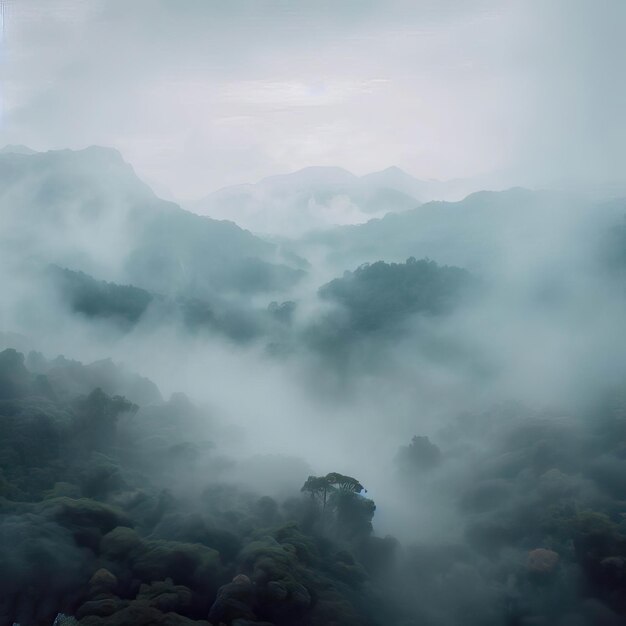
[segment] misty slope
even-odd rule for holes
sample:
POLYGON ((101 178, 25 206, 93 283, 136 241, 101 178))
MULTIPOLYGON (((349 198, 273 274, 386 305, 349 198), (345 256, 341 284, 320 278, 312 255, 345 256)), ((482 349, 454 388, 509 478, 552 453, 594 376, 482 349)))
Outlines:
POLYGON ((403 335, 403 327, 423 317, 437 318, 453 311, 472 294, 476 296, 476 281, 468 272, 456 267, 440 267, 433 261, 409 259, 403 264, 379 262, 362 266, 320 287, 318 293, 320 299, 332 307, 323 314, 295 325, 294 316, 298 310, 299 301, 273 302, 267 307, 251 307, 242 302, 234 303, 216 298, 209 300, 168 297, 133 286, 97 280, 87 274, 51 265, 32 277, 41 281, 66 314, 91 323, 106 324, 113 336, 130 333, 140 325, 144 332, 176 328, 183 332, 205 337, 222 336, 241 344, 255 340, 272 351, 301 349, 304 345, 329 357, 333 353, 349 351, 355 341, 368 342, 398 338, 403 335))
POLYGON ((268 285, 260 272, 241 278, 242 250, 254 250, 273 272, 274 247, 229 223, 213 222, 156 199, 114 152, 93 150, 42 155, 12 155, 0 173, 3 249, 2 347, 69 355, 50 360, 37 353, 0 352, 0 584, 0 625, 49 626, 59 610, 77 617, 81 626, 220 626, 328 626, 458 626, 618 626, 626 615, 625 402, 624 270, 626 266, 625 202, 593 204, 585 197, 520 189, 477 193, 458 203, 436 202, 362 225, 316 233, 294 243, 296 252, 317 249, 317 263, 283 303, 226 295, 268 285), (122 370, 106 357, 130 364, 122 370), (205 403, 197 406, 177 389, 205 403))
POLYGON ((16 154, 31 155, 36 153, 36 151, 24 145, 16 144, 9 144, 0 149, 0 154, 16 154))
POLYGON ((361 223, 374 215, 382 215, 390 211, 405 211, 418 205, 419 181, 398 170, 399 174, 385 172, 360 178, 341 168, 323 167, 310 167, 290 174, 268 177, 255 184, 243 185, 224 188, 193 204, 192 209, 196 212, 220 219, 230 219, 244 227, 256 232, 284 235, 296 235, 318 228, 335 224, 361 223))
POLYGON ((372 536, 373 502, 358 495, 363 486, 334 487, 323 522, 314 494, 301 495, 298 488, 306 481, 307 464, 289 457, 257 461, 257 473, 266 474, 266 484, 288 490, 278 499, 253 491, 234 477, 242 460, 226 458, 220 448, 221 427, 216 419, 178 393, 163 403, 156 389, 146 394, 151 384, 108 363, 85 366, 59 358, 49 362, 41 354, 22 355, 11 349, 0 352, 0 553, 1 562, 0 624, 50 625, 58 612, 75 615, 83 626, 175 626, 235 624, 237 619, 287 626, 296 623, 309 626, 379 624, 374 615, 395 612, 368 578, 392 555, 393 543, 372 536), (146 404, 140 407, 119 395, 107 395, 137 388, 137 381, 143 385, 146 404))
POLYGON ((601 394, 581 415, 535 413, 518 406, 501 406, 441 423, 434 440, 416 435, 408 445, 398 442, 382 495, 387 505, 396 498, 405 515, 425 508, 454 517, 458 530, 445 539, 428 527, 416 528, 422 538, 405 544, 391 536, 377 537, 371 523, 386 510, 361 494, 363 487, 356 479, 336 473, 307 477, 307 462, 292 457, 256 458, 255 462, 225 453, 227 437, 221 418, 177 393, 164 402, 154 384, 107 361, 85 365, 59 357, 50 361, 37 352, 24 356, 10 349, 0 352, 0 546, 1 570, 0 624, 51 625, 57 612, 75 616, 79 626, 202 626, 270 624, 274 626, 417 626, 568 624, 618 626, 626 614, 624 568, 626 562, 625 485, 626 398, 620 389, 601 394))
POLYGON ((271 176, 255 184, 239 185, 223 188, 190 205, 194 212, 220 219, 230 219, 251 231, 286 236, 298 236, 310 231, 334 225, 362 223, 373 217, 381 217, 388 213, 397 213, 413 209, 423 202, 433 200, 458 200, 477 188, 477 182, 470 180, 437 181, 417 179, 395 166, 359 177, 339 167, 307 167, 291 174, 271 176))
POLYGON ((405 264, 387 264, 381 261, 368 265, 361 266, 353 272, 346 272, 343 277, 334 280, 320 288, 319 292, 322 298, 334 301, 344 306, 349 316, 348 325, 355 331, 372 331, 391 324, 412 314, 419 313, 436 315, 451 309, 459 297, 459 292, 469 283, 469 273, 457 267, 440 267, 433 261, 420 260, 410 257, 405 264))
POLYGON ((276 248, 231 223, 213 220, 186 212, 175 204, 158 199, 115 150, 96 147, 78 151, 65 150, 31 154, 4 153, 0 155, 0 235, 6 253, 58 264, 165 293, 179 292, 201 297, 216 291, 245 292, 283 289, 292 285, 300 278, 301 272, 280 263, 276 248))
MULTIPOLYGON (((411 258, 404 263, 386 263, 382 261, 362 265, 352 272, 346 271, 342 277, 333 280, 319 288, 318 295, 325 302, 332 305, 331 309, 313 321, 304 332, 307 345, 331 360, 338 359, 340 363, 357 354, 362 366, 371 366, 366 355, 370 351, 377 356, 374 367, 384 367, 384 353, 382 349, 406 340, 418 351, 418 343, 411 336, 422 320, 437 320, 441 322, 477 292, 475 279, 466 271, 458 267, 440 266, 433 261, 411 258)), ((427 334, 418 332, 417 336, 427 334)))
POLYGON ((243 301, 234 303, 216 296, 206 299, 177 296, 169 297, 130 285, 120 285, 115 283, 97 280, 87 274, 52 265, 32 277, 45 282, 52 295, 69 315, 76 314, 83 320, 108 325, 115 336, 129 332, 142 323, 145 329, 179 329, 183 332, 196 333, 211 333, 229 338, 236 342, 244 342, 264 336, 270 336, 277 326, 276 316, 271 308, 254 308, 243 301))
POLYGON ((481 187, 479 180, 469 179, 457 179, 441 181, 437 180, 424 180, 415 178, 398 167, 393 166, 383 170, 361 176, 362 181, 370 185, 392 189, 405 193, 417 199, 422 203, 435 200, 441 200, 450 201, 459 200, 481 187))
MULTIPOLYGON (((490 269, 500 263, 523 262, 524 255, 530 259, 538 253, 543 257, 551 246, 556 254, 569 238, 573 242, 587 228, 591 237, 613 222, 619 221, 626 205, 625 200, 603 205, 591 201, 583 196, 545 191, 532 191, 520 188, 499 192, 485 191, 474 193, 460 202, 431 202, 401 214, 389 214, 381 219, 374 219, 362 225, 345 226, 307 235, 295 246, 295 250, 306 250, 307 246, 325 249, 333 263, 346 267, 377 260, 400 261, 410 256, 433 258, 440 262, 481 270, 490 269)), ((596 245, 596 240, 584 243, 596 245)))

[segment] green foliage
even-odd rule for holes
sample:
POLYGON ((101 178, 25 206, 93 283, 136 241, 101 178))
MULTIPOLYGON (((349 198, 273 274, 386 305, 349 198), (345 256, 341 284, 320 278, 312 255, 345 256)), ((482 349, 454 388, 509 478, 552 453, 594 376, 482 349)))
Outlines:
POLYGON ((132 522, 124 512, 116 507, 86 498, 73 499, 68 497, 49 498, 41 503, 40 510, 46 515, 56 520, 65 527, 76 530, 89 529, 96 530, 103 535, 119 526, 132 526, 132 522))
POLYGON ((32 384, 32 378, 24 364, 24 356, 13 349, 6 349, 0 353, 0 399, 10 399, 20 397, 27 394, 32 384))
MULTIPOLYGON (((207 430, 206 416, 182 395, 144 411, 121 396, 112 396, 97 388, 85 395, 80 392, 90 383, 105 379, 114 388, 126 386, 124 376, 118 379, 110 362, 86 372, 81 364, 61 359, 51 363, 33 353, 28 362, 53 380, 54 397, 46 398, 33 395, 37 387, 20 354, 9 353, 7 373, 23 381, 21 396, 0 401, 0 459, 3 463, 0 479, 0 554, 13 586, 0 573, 5 598, 0 598, 0 616, 27 623, 51 623, 60 610, 80 618, 80 623, 95 626, 117 624, 202 624, 220 590, 228 587, 234 570, 248 572, 255 582, 246 614, 279 626, 297 623, 322 624, 335 606, 341 621, 344 611, 353 612, 353 598, 337 605, 331 598, 341 597, 348 586, 357 594, 364 583, 364 571, 355 558, 334 547, 333 541, 303 528, 273 498, 244 494, 229 484, 208 487, 192 506, 163 488, 179 456, 189 482, 203 479, 203 469, 211 466, 213 453, 198 436, 207 430), (166 442, 165 447, 151 447, 155 440, 166 442), (35 565, 40 558, 46 565, 35 565), (20 598, 29 603, 25 609, 20 598)), ((352 477, 331 473, 316 482, 326 485, 327 494, 343 494, 364 502, 357 505, 330 498, 329 510, 353 540, 367 528, 360 522, 374 511, 359 494, 364 487, 352 477)), ((339 529, 329 517, 327 531, 340 541, 339 529)), ((301 515, 302 507, 293 509, 296 518, 301 515)))
MULTIPOLYGON (((236 341, 249 341, 259 336, 267 322, 267 311, 257 310, 244 303, 231 304, 226 297, 217 297, 213 291, 207 291, 202 298, 191 294, 170 293, 166 295, 129 285, 119 285, 111 282, 99 281, 84 273, 50 265, 46 277, 50 276, 63 301, 72 311, 93 319, 100 319, 112 322, 123 332, 130 330, 143 319, 149 324, 180 324, 189 332, 197 333, 206 332, 220 333, 236 341)), ((294 303, 284 303, 277 311, 269 310, 272 318, 284 324, 289 321, 292 309, 289 305, 294 303)), ((253 291, 257 285, 253 276, 244 280, 252 282, 245 290, 253 291)), ((258 273, 260 261, 246 261, 253 264, 254 272, 258 273)), ((275 281, 269 277, 265 277, 270 290, 275 281)))
POLYGON ((309 476, 300 491, 310 493, 312 496, 325 498, 328 493, 338 490, 359 493, 365 488, 354 478, 333 472, 326 475, 318 477, 314 476, 309 476))
POLYGON ((121 396, 109 397, 98 387, 86 397, 78 399, 75 403, 76 418, 73 424, 73 430, 75 435, 82 443, 87 450, 95 449, 100 450, 105 449, 115 443, 117 419, 124 413, 135 413, 139 408, 121 396))
POLYGON ((334 472, 333 472, 326 475, 325 480, 334 488, 346 492, 360 493, 366 489, 354 478, 334 472))
POLYGON ((157 581, 150 584, 142 584, 137 595, 137 600, 145 602, 149 605, 163 612, 179 612, 183 611, 191 605, 192 597, 192 593, 189 588, 181 585, 174 585, 171 578, 167 578, 163 581, 157 581))
POLYGON ((196 586, 202 583, 206 585, 217 580, 220 566, 218 552, 200 544, 192 544, 180 542, 157 540, 150 540, 142 543, 136 555, 132 560, 133 572, 142 580, 148 582, 162 580, 169 577, 176 583, 191 586, 196 586))
POLYGON ((141 539, 138 533, 132 528, 123 526, 117 526, 102 537, 98 550, 112 560, 122 560, 128 558, 132 558, 132 555, 139 551, 142 545, 141 539))
POLYGON ((101 499, 105 498, 112 493, 122 490, 126 485, 120 467, 110 458, 97 452, 92 454, 89 460, 80 474, 80 484, 82 493, 89 498, 97 498, 101 499))
POLYGON ((344 582, 351 585, 357 586, 366 581, 368 577, 366 570, 354 557, 350 552, 343 550, 334 554, 331 562, 329 566, 330 571, 339 579, 344 582))
POLYGON ((56 282, 63 298, 68 303, 72 310, 91 318, 110 318, 122 323, 132 325, 138 322, 144 314, 154 298, 148 291, 129 285, 118 285, 114 283, 96 280, 82 272, 76 272, 56 266, 51 266, 49 270, 51 279, 56 282))
POLYGON ((343 277, 334 280, 320 288, 319 293, 321 297, 341 305, 348 315, 345 325, 352 332, 361 333, 377 331, 394 326, 413 314, 438 315, 450 311, 459 300, 470 281, 470 273, 457 267, 439 266, 435 262, 426 259, 418 261, 411 257, 403 264, 379 262, 361 265, 353 272, 346 272, 343 277))
POLYGON ((45 499, 51 499, 68 497, 66 498, 76 499, 80 498, 81 490, 77 485, 66 482, 56 482, 51 490, 46 491, 43 495, 45 499))
POLYGON ((331 496, 331 504, 335 512, 336 518, 336 525, 337 531, 340 537, 353 541, 368 536, 372 531, 372 520, 376 509, 376 505, 372 500, 360 496, 352 490, 337 489, 331 496))
POLYGON ((49 382, 56 398, 63 398, 87 395, 96 388, 100 388, 110 396, 124 396, 131 402, 142 405, 153 404, 162 400, 159 390, 153 382, 148 379, 128 371, 123 367, 116 364, 110 359, 103 359, 86 365, 60 356, 49 361, 40 354, 32 352, 27 355, 27 367, 32 371, 44 375, 49 382))
POLYGON ((302 487, 300 491, 308 493, 314 498, 321 498, 325 504, 328 494, 333 488, 332 486, 326 477, 309 476, 302 487))
POLYGON ((356 478, 332 472, 323 477, 309 476, 301 489, 302 493, 309 493, 313 499, 321 505, 321 523, 330 526, 339 538, 355 541, 370 534, 372 530, 371 522, 376 508, 374 502, 359 495, 365 488, 356 478))

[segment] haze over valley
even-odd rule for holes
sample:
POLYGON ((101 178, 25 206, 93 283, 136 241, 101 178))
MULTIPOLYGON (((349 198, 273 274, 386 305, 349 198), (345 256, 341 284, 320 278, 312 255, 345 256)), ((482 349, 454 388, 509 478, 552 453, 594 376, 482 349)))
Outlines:
POLYGON ((583 2, 339 2, 297 7, 278 2, 92 2, 3 2, 0 233, 0 626, 295 626, 618 626, 626 617, 626 201, 623 109, 624 5, 583 2))

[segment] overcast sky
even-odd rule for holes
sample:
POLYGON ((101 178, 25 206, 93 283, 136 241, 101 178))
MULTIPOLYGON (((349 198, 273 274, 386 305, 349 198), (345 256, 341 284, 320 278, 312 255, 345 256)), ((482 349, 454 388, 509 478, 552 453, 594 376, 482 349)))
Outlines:
POLYGON ((7 0, 0 66, 2 104, 0 138, 4 143, 23 143, 37 149, 107 145, 119 148, 140 174, 159 191, 183 199, 199 197, 219 187, 314 165, 338 165, 360 174, 397 164, 419 178, 471 177, 494 173, 521 184, 543 184, 562 179, 606 181, 624 177, 626 134, 626 2, 622 0, 7 0))

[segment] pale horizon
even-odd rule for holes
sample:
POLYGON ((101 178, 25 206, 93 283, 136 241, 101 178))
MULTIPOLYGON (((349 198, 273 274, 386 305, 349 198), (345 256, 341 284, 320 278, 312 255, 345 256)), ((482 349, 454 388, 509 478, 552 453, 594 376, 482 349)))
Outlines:
POLYGON ((1 64, 2 106, 1 143, 22 143, 38 150, 104 145, 116 147, 157 192, 183 200, 200 198, 216 190, 314 166, 343 167, 359 176, 395 165, 421 180, 486 178, 522 185, 546 185, 556 180, 598 183, 623 179, 625 130, 619 121, 626 94, 618 67, 626 47, 618 27, 626 6, 613 0, 600 6, 582 2, 415 2, 318 3, 297 9, 277 2, 217 4, 192 0, 176 7, 158 1, 77 3, 64 0, 6 2, 1 64))

